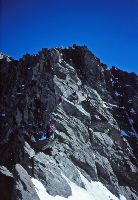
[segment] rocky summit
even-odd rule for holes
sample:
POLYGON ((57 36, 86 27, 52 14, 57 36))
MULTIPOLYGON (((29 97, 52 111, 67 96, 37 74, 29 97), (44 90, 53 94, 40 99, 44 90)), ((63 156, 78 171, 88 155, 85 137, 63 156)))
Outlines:
POLYGON ((0 56, 0 145, 0 200, 67 200, 138 200, 138 76, 134 73, 129 73, 121 70, 115 67, 109 68, 104 64, 85 46, 80 46, 74 45, 67 48, 61 48, 43 49, 35 55, 31 55, 27 54, 17 61, 1 53, 0 56), (52 129, 52 137, 48 136, 51 126, 55 128, 52 129))

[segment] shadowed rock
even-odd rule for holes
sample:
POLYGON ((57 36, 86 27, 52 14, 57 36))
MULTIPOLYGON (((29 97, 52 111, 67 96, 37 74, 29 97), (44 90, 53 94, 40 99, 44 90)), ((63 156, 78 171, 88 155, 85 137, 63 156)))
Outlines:
POLYGON ((130 200, 137 200, 138 196, 138 123, 138 76, 133 73, 128 73, 113 67, 110 69, 91 53, 86 46, 74 46, 67 48, 42 49, 37 55, 26 55, 19 60, 14 60, 4 55, 0 55, 0 96, 0 163, 2 166, 0 170, 0 179, 1 177, 0 191, 7 186, 9 193, 1 193, 5 199, 29 199, 27 200, 39 199, 36 193, 35 187, 31 181, 31 177, 38 179, 45 187, 47 192, 53 196, 59 195, 67 198, 72 195, 71 188, 64 176, 80 187, 85 188, 85 185, 81 179, 79 171, 90 181, 100 181, 114 194, 119 197, 120 193, 130 200), (31 139, 37 133, 46 132, 48 123, 56 125, 55 139, 47 144, 47 141, 35 142, 31 139), (58 101, 61 94, 63 97, 63 102, 58 101))

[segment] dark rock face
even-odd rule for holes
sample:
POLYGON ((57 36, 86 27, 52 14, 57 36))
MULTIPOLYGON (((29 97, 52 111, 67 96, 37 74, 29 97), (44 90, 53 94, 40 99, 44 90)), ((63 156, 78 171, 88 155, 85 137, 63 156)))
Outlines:
POLYGON ((6 167, 2 166, 0 166, 0 190, 1 194, 0 198, 6 200, 10 200, 12 196, 13 189, 14 183, 14 179, 12 173, 10 173, 8 169, 6 167))
POLYGON ((114 67, 110 69, 91 53, 87 48, 74 45, 66 49, 61 48, 49 49, 43 49, 36 55, 32 56, 27 54, 18 61, 16 61, 2 54, 0 57, 0 78, 1 82, 0 87, 0 148, 0 189, 4 200, 23 199, 39 199, 36 193, 35 188, 31 180, 30 176, 35 178, 41 181, 50 195, 68 197, 73 194, 70 187, 64 176, 81 187, 86 188, 80 177, 78 170, 89 180, 98 181, 102 182, 110 191, 118 197, 121 193, 129 200, 138 200, 138 95, 138 76, 133 73, 128 73, 120 70, 114 67), (56 128, 55 140, 49 144, 48 148, 42 148, 42 144, 34 143, 30 137, 36 132, 45 131, 49 122, 55 124, 56 128), (77 103, 74 97, 73 92, 76 92, 79 98, 77 103), (64 98, 62 103, 59 105, 59 97, 61 94, 64 98), (3 188, 8 188, 8 193, 4 192, 3 188))

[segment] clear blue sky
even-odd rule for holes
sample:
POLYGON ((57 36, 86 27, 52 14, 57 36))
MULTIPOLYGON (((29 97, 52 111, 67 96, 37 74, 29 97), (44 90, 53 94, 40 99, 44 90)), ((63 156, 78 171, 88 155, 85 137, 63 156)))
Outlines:
POLYGON ((73 44, 86 45, 95 55, 101 59, 101 61, 111 67, 113 65, 130 72, 133 71, 138 73, 138 0, 0 0, 0 29, 1 27, 0 36, 0 51, 1 51, 16 59, 27 53, 35 53, 44 47, 68 46, 73 44))

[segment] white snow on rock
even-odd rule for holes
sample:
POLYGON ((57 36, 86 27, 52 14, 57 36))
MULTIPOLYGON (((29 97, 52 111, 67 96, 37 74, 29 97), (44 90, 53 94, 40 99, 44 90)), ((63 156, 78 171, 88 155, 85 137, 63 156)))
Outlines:
POLYGON ((131 108, 130 112, 136 114, 135 110, 133 109, 135 108, 131 108))
POLYGON ((21 92, 17 92, 16 95, 21 95, 22 93, 21 92))
POLYGON ((66 180, 70 186, 72 191, 72 196, 70 196, 67 198, 60 196, 58 196, 58 195, 54 197, 48 194, 45 188, 41 182, 34 178, 31 179, 35 187, 35 189, 40 199, 41 200, 77 200, 77 199, 82 200, 126 200, 126 198, 124 196, 120 195, 120 198, 118 198, 114 195, 100 182, 95 182, 93 181, 89 182, 79 171, 82 180, 85 185, 86 189, 82 188, 78 186, 74 183, 69 180, 68 178, 63 175, 62 175, 66 180))
POLYGON ((115 93, 115 95, 117 96, 121 96, 123 95, 119 94, 116 90, 115 93))
POLYGON ((132 99, 129 99, 128 102, 131 103, 132 103, 132 99))
POLYGON ((90 114, 84 110, 84 108, 80 105, 76 105, 76 108, 85 115, 89 117, 90 117, 90 114))
POLYGON ((7 115, 4 113, 0 113, 1 118, 2 117, 5 117, 7 115))
POLYGON ((126 200, 126 198, 122 195, 120 195, 120 200, 126 200))
POLYGON ((112 109, 112 108, 116 107, 117 109, 118 105, 112 104, 108 102, 108 103, 104 101, 103 102, 103 107, 112 109))
POLYGON ((133 121, 130 117, 129 119, 129 116, 126 111, 126 114, 128 118, 128 120, 131 126, 132 131, 134 134, 138 142, 138 135, 133 125, 134 122, 133 121))
POLYGON ((133 121, 131 118, 128 118, 128 120, 131 126, 132 126, 134 122, 133 121))
POLYGON ((113 86, 115 85, 115 81, 110 79, 112 83, 112 87, 113 86))

